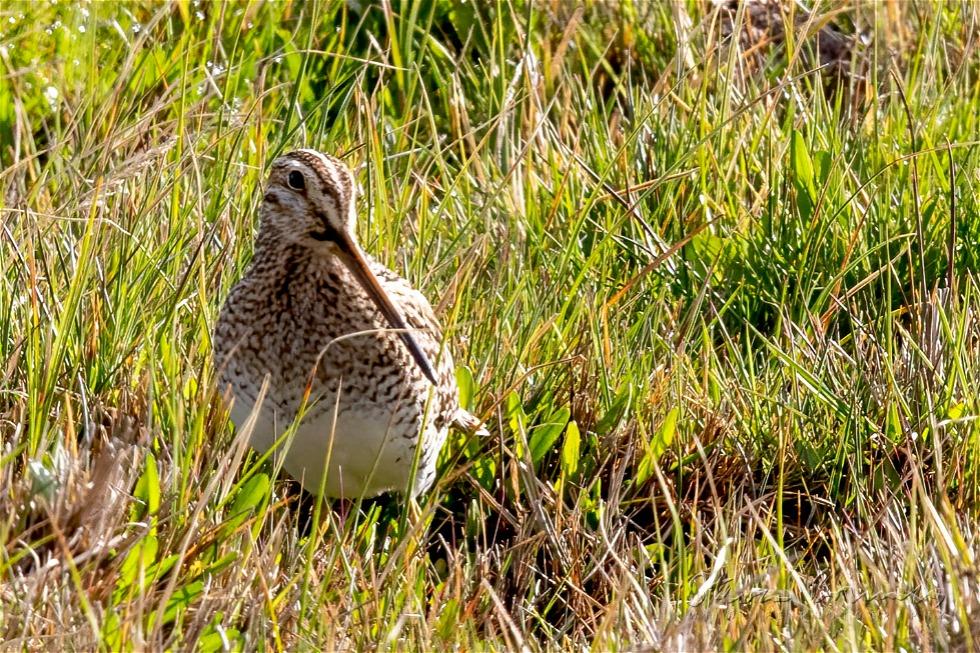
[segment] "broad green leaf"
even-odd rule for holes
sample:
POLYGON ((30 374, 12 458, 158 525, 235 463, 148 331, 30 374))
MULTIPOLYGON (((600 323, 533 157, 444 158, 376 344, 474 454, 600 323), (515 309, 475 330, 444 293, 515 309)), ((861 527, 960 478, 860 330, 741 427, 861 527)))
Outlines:
POLYGON ((813 164, 802 135, 799 131, 794 131, 791 140, 791 163, 797 196, 797 204, 801 216, 806 222, 810 219, 813 213, 816 195, 813 164))
POLYGON ((197 640, 195 650, 199 653, 215 653, 219 651, 232 650, 242 650, 244 642, 240 632, 234 628, 224 629, 219 633, 216 627, 211 627, 197 640))
POLYGON ((489 491, 493 489, 494 482, 496 477, 496 464, 492 456, 488 455, 484 455, 474 460, 470 473, 483 488, 489 491))
POLYGON ((216 577, 225 569, 229 567, 240 559, 240 556, 238 552, 230 552, 207 565, 203 572, 215 577, 216 577))
POLYGON ((514 435, 516 448, 515 453, 521 458, 524 454, 523 447, 525 432, 525 426, 527 418, 522 406, 520 399, 516 392, 512 392, 507 396, 506 403, 506 413, 509 425, 514 435))
POLYGON ((712 263, 724 249, 726 244, 724 239, 707 231, 702 231, 691 240, 691 247, 698 261, 702 262, 707 265, 712 263))
POLYGON ((529 442, 532 461, 536 466, 553 447, 556 441, 568 423, 570 415, 569 407, 562 407, 556 411, 549 417, 548 422, 536 426, 532 431, 529 442))
POLYGON ((670 446, 675 438, 680 410, 679 406, 674 406, 667 414, 655 440, 656 446, 660 454, 663 454, 670 446))
POLYGON ((455 371, 459 398, 459 405, 465 409, 471 409, 474 393, 474 380, 471 370, 466 366, 458 366, 455 371))
POLYGON ((253 476, 241 487, 234 500, 230 509, 231 519, 237 521, 258 510, 269 493, 270 483, 269 476, 263 473, 258 473, 253 476))
POLYGON ((121 620, 118 613, 113 610, 107 610, 102 618, 101 633, 102 640, 101 644, 106 650, 115 651, 119 651, 123 650, 123 643, 121 627, 121 620))
POLYGON ((516 392, 511 392, 507 398, 507 415, 511 429, 515 431, 522 431, 526 422, 526 415, 524 411, 519 397, 516 392))
POLYGON ((897 406, 893 403, 888 406, 886 413, 886 417, 885 434, 889 441, 896 443, 901 442, 903 430, 897 406))
POLYGON ((147 571, 154 562, 158 548, 157 538, 153 535, 148 534, 136 543, 126 556, 121 566, 117 588, 124 589, 133 585, 139 577, 143 576, 143 583, 147 582, 151 576, 147 571))
POLYGON ((813 199, 815 196, 815 184, 813 163, 801 132, 794 130, 791 142, 791 155, 793 171, 797 181, 802 184, 810 194, 813 199))
POLYGON ((164 624, 171 623, 176 619, 178 615, 187 610, 192 603, 203 593, 204 581, 195 581, 177 589, 168 603, 164 612, 163 621, 164 624))
POLYGON ((450 598, 440 607, 439 616, 436 622, 436 630, 444 640, 451 642, 456 640, 457 630, 461 619, 459 602, 455 598, 450 598))
POLYGON ((142 506, 143 510, 139 514, 155 515, 159 511, 160 499, 160 487, 157 463, 152 453, 147 452, 144 464, 144 470, 137 482, 134 491, 134 496, 142 506))
POLYGON ((185 383, 183 387, 183 396, 185 400, 189 400, 193 399, 196 395, 198 390, 198 386, 197 381, 194 377, 189 377, 185 383))
POLYGON ((950 406, 947 412, 947 417, 952 420, 956 420, 962 417, 965 411, 966 407, 965 403, 959 402, 950 406))
POLYGON ((830 171, 832 167, 833 158, 830 152, 821 149, 814 154, 814 162, 815 185, 820 186, 826 185, 829 179, 830 171))
POLYGON ((562 451, 562 470, 565 474, 570 476, 575 474, 578 469, 580 453, 580 433, 576 421, 570 420, 567 425, 562 451))
POLYGON ((151 577, 159 577, 169 572, 182 557, 178 554, 173 554, 162 559, 148 568, 147 575, 151 577))
POLYGON ((302 54, 296 48, 293 44, 291 37, 285 44, 283 49, 285 53, 282 59, 288 69, 290 78, 296 80, 299 75, 303 60, 302 54))

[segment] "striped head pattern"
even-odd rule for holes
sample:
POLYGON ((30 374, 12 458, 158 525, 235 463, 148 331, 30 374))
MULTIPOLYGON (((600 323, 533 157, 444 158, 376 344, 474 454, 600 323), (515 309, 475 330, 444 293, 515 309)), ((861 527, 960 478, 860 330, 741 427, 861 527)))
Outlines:
POLYGON ((334 249, 336 243, 344 233, 354 240, 356 214, 355 205, 357 187, 349 168, 338 159, 307 148, 284 154, 273 162, 260 211, 263 230, 294 243, 307 246, 314 250, 334 249))

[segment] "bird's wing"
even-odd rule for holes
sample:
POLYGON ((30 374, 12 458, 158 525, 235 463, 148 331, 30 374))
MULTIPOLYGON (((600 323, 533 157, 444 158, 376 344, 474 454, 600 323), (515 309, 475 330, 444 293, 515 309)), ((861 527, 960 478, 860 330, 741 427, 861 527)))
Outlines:
POLYGON ((419 330, 419 342, 424 351, 434 361, 439 358, 438 366, 445 374, 440 391, 445 393, 445 401, 441 403, 447 411, 443 418, 449 423, 463 432, 483 436, 490 436, 480 419, 459 406, 454 364, 448 347, 442 345, 442 329, 431 305, 423 295, 406 281, 390 270, 374 262, 374 270, 403 312, 404 317, 409 326, 419 330))

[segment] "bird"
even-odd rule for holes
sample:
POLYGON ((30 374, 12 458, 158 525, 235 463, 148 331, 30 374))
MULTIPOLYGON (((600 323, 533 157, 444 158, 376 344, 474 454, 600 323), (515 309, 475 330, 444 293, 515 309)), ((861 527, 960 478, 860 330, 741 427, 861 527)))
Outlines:
POLYGON ((435 479, 437 458, 452 426, 466 433, 487 434, 480 420, 460 406, 452 353, 444 344, 440 325, 426 296, 363 250, 356 237, 358 185, 349 167, 339 159, 312 149, 296 149, 273 160, 261 203, 251 263, 226 299, 213 331, 213 356, 224 398, 230 403, 229 416, 237 429, 250 429, 249 444, 261 454, 272 449, 283 470, 314 496, 348 499, 370 498, 392 490, 415 498, 429 489, 435 479))

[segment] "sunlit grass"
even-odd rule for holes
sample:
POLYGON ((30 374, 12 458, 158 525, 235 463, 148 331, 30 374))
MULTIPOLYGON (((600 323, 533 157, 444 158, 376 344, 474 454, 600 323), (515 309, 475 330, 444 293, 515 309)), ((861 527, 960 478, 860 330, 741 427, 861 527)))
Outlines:
POLYGON ((748 4, 730 16, 710 3, 505 3, 3 4, 0 19, 0 636, 8 649, 573 649, 970 649, 977 629, 978 377, 977 284, 980 88, 975 5, 821 4, 809 18, 797 7, 772 20, 800 28, 770 45, 725 35, 754 18, 748 4), (491 439, 453 437, 442 458, 440 481, 412 521, 396 498, 351 506, 309 506, 231 430, 214 388, 210 335, 220 304, 249 261, 264 168, 282 150, 298 145, 347 156, 366 192, 359 225, 363 246, 430 296, 457 352, 464 403, 489 422, 491 439), (820 59, 817 31, 827 23, 870 37, 837 66, 820 59))

